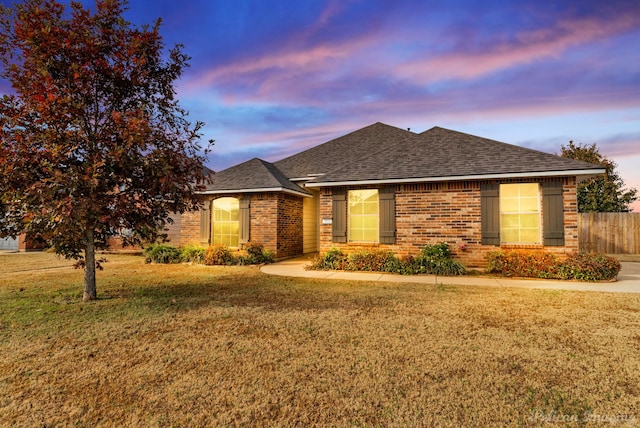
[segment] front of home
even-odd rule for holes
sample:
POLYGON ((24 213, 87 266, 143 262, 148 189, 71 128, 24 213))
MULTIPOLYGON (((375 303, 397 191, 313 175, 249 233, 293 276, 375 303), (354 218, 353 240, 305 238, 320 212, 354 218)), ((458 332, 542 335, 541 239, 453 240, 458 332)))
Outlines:
POLYGON ((204 208, 196 213, 187 213, 182 217, 180 244, 221 244, 240 249, 251 243, 259 243, 282 258, 339 248, 349 252, 365 249, 385 249, 400 255, 415 255, 427 244, 447 242, 455 258, 469 267, 483 266, 486 253, 500 249, 531 249, 548 251, 561 255, 578 250, 577 207, 576 184, 578 180, 606 172, 598 166, 437 127, 419 134, 380 123, 376 123, 272 164, 256 158, 217 173, 205 192, 204 208))

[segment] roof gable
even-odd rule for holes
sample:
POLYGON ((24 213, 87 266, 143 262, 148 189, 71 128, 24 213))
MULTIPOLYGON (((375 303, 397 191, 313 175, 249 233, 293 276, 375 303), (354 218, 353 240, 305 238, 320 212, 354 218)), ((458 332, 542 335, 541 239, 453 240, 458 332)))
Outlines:
POLYGON ((225 193, 255 191, 281 191, 303 195, 311 195, 308 191, 287 179, 274 165, 258 158, 254 158, 250 160, 224 170, 212 176, 211 182, 206 188, 205 193, 225 193))
POLYGON ((274 163, 289 179, 298 179, 321 174, 326 174, 332 171, 356 164, 363 156, 380 154, 415 137, 415 133, 378 122, 330 141, 311 148, 274 163))

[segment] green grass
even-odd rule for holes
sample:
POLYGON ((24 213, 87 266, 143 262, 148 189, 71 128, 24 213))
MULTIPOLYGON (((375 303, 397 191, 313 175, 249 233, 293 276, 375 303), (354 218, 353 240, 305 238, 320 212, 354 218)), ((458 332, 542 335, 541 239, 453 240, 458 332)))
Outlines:
POLYGON ((104 271, 98 273, 98 301, 82 303, 82 272, 46 253, 0 254, 0 392, 0 426, 292 426, 549 426, 567 419, 577 425, 637 426, 640 377, 640 296, 624 294, 314 280, 266 276, 254 267, 207 267, 195 265, 145 265, 141 256, 109 255, 104 271))

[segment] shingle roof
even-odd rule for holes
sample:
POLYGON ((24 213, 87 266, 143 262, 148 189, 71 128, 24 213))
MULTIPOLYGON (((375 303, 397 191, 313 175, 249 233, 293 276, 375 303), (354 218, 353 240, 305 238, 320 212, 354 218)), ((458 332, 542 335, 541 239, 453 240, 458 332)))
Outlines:
POLYGON ((415 133, 378 122, 376 123, 330 141, 319 145, 274 163, 285 175, 291 179, 307 177, 311 174, 324 174, 356 164, 366 155, 373 156, 380 154, 384 157, 382 153, 397 145, 402 144, 416 137, 415 133))
POLYGON ((412 179, 470 177, 493 175, 514 175, 539 173, 543 175, 553 172, 594 170, 603 168, 599 166, 517 146, 438 127, 434 127, 420 134, 413 134, 413 138, 409 138, 398 144, 391 145, 380 153, 367 154, 371 151, 363 151, 358 161, 343 165, 314 180, 315 183, 324 183, 412 179))
POLYGON ((371 125, 279 161, 272 164, 257 158, 219 172, 213 176, 213 181, 207 188, 206 193, 279 190, 307 195, 311 193, 290 180, 311 179, 306 183, 310 186, 329 186, 341 183, 375 182, 431 181, 496 177, 502 177, 594 174, 604 173, 604 169, 598 165, 591 164, 451 130, 435 127, 418 134, 378 122, 371 125))
POLYGON ((254 158, 250 160, 219 172, 211 177, 211 182, 206 188, 205 193, 217 193, 250 191, 285 191, 302 194, 310 195, 310 192, 287 179, 273 164, 257 158, 254 158))

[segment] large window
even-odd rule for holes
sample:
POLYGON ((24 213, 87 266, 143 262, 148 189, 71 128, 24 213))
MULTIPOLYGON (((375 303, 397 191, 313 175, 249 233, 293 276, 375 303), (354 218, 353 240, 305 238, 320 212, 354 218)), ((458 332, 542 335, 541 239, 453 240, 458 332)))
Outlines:
POLYGON ((238 247, 239 237, 239 199, 230 197, 225 197, 213 200, 213 244, 219 244, 226 245, 230 247, 238 247))
POLYGON ((520 183, 518 184, 501 184, 499 191, 500 215, 500 243, 515 244, 541 244, 540 219, 540 196, 539 185, 536 183, 520 183))
POLYGON ((348 193, 348 237, 349 241, 358 242, 377 242, 379 238, 379 201, 377 189, 369 189, 365 190, 350 190, 348 193))

